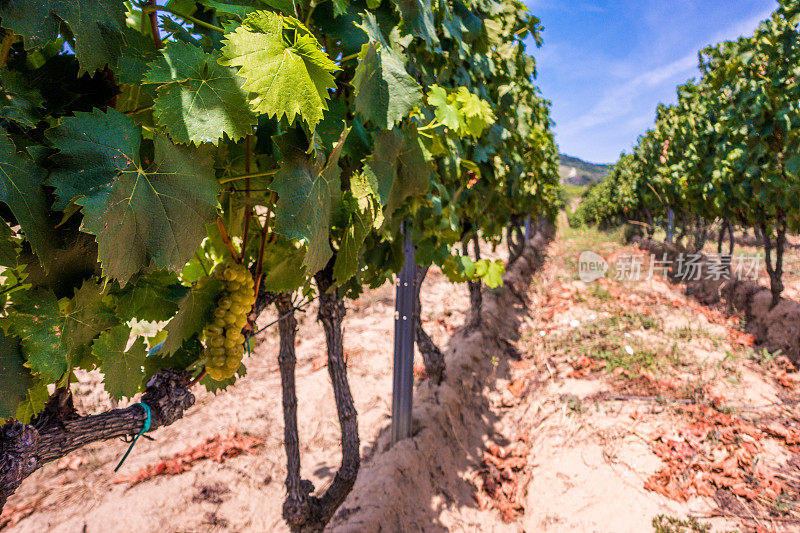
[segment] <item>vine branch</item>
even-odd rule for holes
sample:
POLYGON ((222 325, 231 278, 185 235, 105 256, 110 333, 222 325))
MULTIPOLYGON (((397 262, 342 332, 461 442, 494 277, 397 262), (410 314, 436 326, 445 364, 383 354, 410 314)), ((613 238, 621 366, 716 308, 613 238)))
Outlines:
MULTIPOLYGON (((23 480, 47 463, 57 460, 90 443, 118 438, 133 437, 144 427, 146 413, 140 406, 136 405, 91 416, 79 416, 73 407, 71 395, 66 388, 57 390, 42 413, 29 426, 15 421, 0 427, 0 512, 8 499, 17 489, 23 480)), ((190 373, 164 370, 151 377, 141 400, 151 408, 152 417, 151 430, 167 426, 182 418, 186 409, 194 405, 195 399, 188 387, 191 379, 190 373)))

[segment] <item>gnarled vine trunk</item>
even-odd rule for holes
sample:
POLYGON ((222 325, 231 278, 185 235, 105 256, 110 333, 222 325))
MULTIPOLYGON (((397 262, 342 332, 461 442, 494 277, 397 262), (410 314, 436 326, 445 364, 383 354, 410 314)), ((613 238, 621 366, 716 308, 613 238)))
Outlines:
POLYGON ((296 361, 295 344, 297 329, 297 322, 290 293, 278 294, 275 304, 280 318, 278 325, 280 340, 278 359, 281 379, 284 426, 284 444, 287 461, 287 476, 285 482, 287 494, 283 507, 283 517, 293 531, 300 531, 303 525, 311 519, 311 513, 309 503, 313 485, 300 477, 300 469, 301 465, 297 413, 297 401, 295 381, 295 373, 296 361))
POLYGON ((779 304, 784 287, 782 280, 783 270, 784 255, 786 244, 787 220, 785 215, 781 215, 775 223, 776 234, 774 238, 770 235, 766 224, 762 224, 756 228, 759 237, 763 243, 765 251, 765 264, 770 280, 770 289, 772 296, 771 308, 773 308, 779 304), (773 249, 775 252, 775 257, 773 262, 773 249))
POLYGON ((507 229, 507 241, 509 252, 509 258, 508 265, 512 264, 521 257, 525 250, 526 238, 522 227, 517 220, 513 220, 507 229))
POLYGON ((328 354, 328 371, 332 383, 341 432, 342 462, 330 486, 320 497, 309 497, 309 520, 297 528, 306 531, 321 531, 330 520, 353 488, 360 466, 360 441, 358 433, 357 415, 347 377, 347 371, 343 347, 342 322, 346 313, 344 303, 333 283, 333 262, 329 262, 325 269, 315 275, 319 293, 319 305, 318 318, 324 329, 328 354))
MULTIPOLYGON (((480 280, 477 281, 468 281, 468 286, 470 298, 470 309, 466 326, 469 329, 474 329, 480 326, 481 320, 482 296, 482 284, 480 280)), ((463 242, 463 252, 465 256, 469 256, 469 242, 473 242, 474 258, 475 262, 481 259, 480 247, 477 232, 475 232, 470 240, 463 242)))
MULTIPOLYGON (((74 451, 94 442, 134 436, 144 427, 146 416, 144 409, 138 405, 90 416, 79 416, 73 406, 71 394, 67 389, 59 389, 49 401, 44 411, 28 426, 17 422, 9 422, 0 429, 0 511, 22 481, 45 464, 59 459, 74 451)), ((187 372, 163 370, 153 376, 149 381, 142 399, 151 409, 151 431, 171 424, 183 417, 184 411, 194 404, 195 399, 189 388, 192 376, 187 372)))
POLYGON ((415 304, 414 318, 416 343, 424 362, 426 372, 430 380, 437 384, 441 383, 444 377, 444 372, 446 367, 444 355, 424 329, 422 324, 421 315, 421 287, 430 268, 417 265, 415 273, 415 304))

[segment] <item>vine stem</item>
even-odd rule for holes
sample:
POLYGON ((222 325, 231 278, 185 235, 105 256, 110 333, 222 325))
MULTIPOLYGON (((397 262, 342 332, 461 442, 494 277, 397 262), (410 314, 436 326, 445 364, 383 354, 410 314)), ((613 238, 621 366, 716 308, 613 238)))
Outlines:
POLYGON ((223 242, 228 249, 232 257, 238 264, 239 260, 239 255, 235 249, 222 219, 218 217, 217 223, 223 242))
POLYGON ((442 125, 442 124, 435 119, 428 124, 417 129, 418 132, 434 129, 442 125))
POLYGON ((340 60, 340 63, 348 61, 354 59, 358 58, 359 54, 360 53, 355 53, 350 55, 342 57, 340 60))
POLYGON ((266 177, 274 175, 278 172, 278 169, 273 169, 273 170, 262 172, 245 174, 231 177, 223 179, 218 182, 221 184, 226 184, 235 181, 246 179, 262 177, 266 177))
MULTIPOLYGON (((240 263, 244 263, 245 259, 250 224, 252 213, 252 206, 248 204, 245 210, 245 217, 243 230, 240 263)), ((251 135, 247 135, 245 141, 245 172, 249 175, 251 171, 251 135)), ((245 181, 245 196, 249 198, 250 196, 250 188, 251 182, 248 176, 245 181)))
POLYGON ((160 36, 159 27, 157 17, 157 12, 158 6, 156 6, 156 0, 147 0, 147 5, 142 10, 143 14, 147 13, 149 17, 152 35, 155 46, 158 50, 164 46, 160 36))
POLYGON ((155 0, 148 0, 147 5, 142 9, 143 13, 148 13, 152 20, 155 20, 157 11, 167 12, 186 21, 209 30, 221 33, 225 33, 225 30, 221 27, 213 25, 165 6, 159 6, 155 5, 155 0))
POLYGON ((197 377, 196 377, 189 383, 187 388, 191 389, 192 388, 198 383, 207 375, 207 371, 205 367, 203 367, 203 368, 197 377))
POLYGON ((255 285, 255 294, 258 295, 260 290, 260 286, 263 276, 263 262, 265 253, 266 245, 270 236, 270 225, 272 217, 272 207, 277 199, 274 190, 270 195, 268 208, 265 222, 262 228, 260 247, 256 268, 255 275, 256 280, 255 285))
POLYGON ((198 251, 196 249, 195 253, 195 257, 198 261, 206 276, 209 276, 210 274, 203 261, 198 251))
POLYGON ((6 64, 13 45, 16 40, 16 36, 11 30, 7 30, 2 40, 2 44, 0 46, 0 68, 5 67, 6 64))

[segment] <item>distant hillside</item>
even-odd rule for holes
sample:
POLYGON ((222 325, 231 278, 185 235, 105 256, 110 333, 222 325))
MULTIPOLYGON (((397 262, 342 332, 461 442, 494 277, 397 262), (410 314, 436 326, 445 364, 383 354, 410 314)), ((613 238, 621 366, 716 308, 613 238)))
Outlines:
POLYGON ((576 185, 585 185, 602 181, 609 173, 611 169, 611 165, 603 165, 586 162, 580 159, 562 154, 559 154, 560 158, 560 173, 562 182, 567 184, 576 185))

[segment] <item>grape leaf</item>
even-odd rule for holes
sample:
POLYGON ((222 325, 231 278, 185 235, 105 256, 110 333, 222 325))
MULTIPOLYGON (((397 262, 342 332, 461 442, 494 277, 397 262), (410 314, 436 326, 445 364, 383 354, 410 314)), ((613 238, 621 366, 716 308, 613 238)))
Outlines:
POLYGON ((104 387, 113 399, 129 398, 139 392, 139 387, 144 377, 144 366, 147 354, 144 340, 140 337, 136 339, 130 349, 126 350, 131 331, 130 327, 126 325, 118 325, 111 329, 103 332, 93 344, 92 352, 101 362, 100 370, 104 373, 104 387))
POLYGON ((338 17, 346 13, 351 3, 351 0, 333 0, 333 12, 335 17, 338 17))
POLYGON ((401 15, 405 29, 410 33, 423 39, 428 45, 437 44, 439 40, 436 34, 436 29, 433 18, 433 12, 431 4, 431 0, 393 0, 401 15))
POLYGON ((0 423, 16 416, 19 405, 24 402, 29 390, 34 381, 29 369, 24 366, 25 360, 21 352, 19 338, 8 336, 0 328, 0 389, 2 393, 0 397, 0 423))
POLYGON ((381 129, 388 130, 410 113, 413 108, 422 104, 422 93, 420 85, 407 73, 400 57, 375 43, 364 44, 360 56, 360 60, 355 72, 352 84, 356 91, 355 104, 356 111, 368 122, 381 129))
POLYGON ((434 111, 436 119, 448 128, 455 131, 459 131, 463 119, 457 108, 448 101, 447 91, 443 88, 436 85, 431 86, 428 94, 427 101, 430 106, 434 106, 434 111))
POLYGON ((126 9, 123 1, 95 0, 2 0, 0 4, 0 16, 3 26, 24 37, 26 48, 40 47, 56 39, 59 33, 59 25, 62 20, 69 24, 75 37, 75 53, 80 65, 81 72, 98 70, 108 64, 115 67, 125 41, 123 33, 126 23, 126 9))
POLYGON ((89 344, 101 332, 118 323, 113 311, 103 303, 103 299, 107 292, 107 287, 92 280, 85 280, 82 286, 75 291, 74 296, 63 315, 62 341, 67 349, 70 360, 75 360, 74 356, 82 347, 89 344))
POLYGON ((30 423, 34 417, 43 411, 50 397, 46 382, 35 378, 33 382, 22 401, 17 408, 16 417, 19 421, 25 424, 30 423))
POLYGON ((264 290, 278 293, 292 291, 303 284, 305 277, 305 270, 303 266, 305 259, 305 251, 302 247, 298 249, 294 243, 283 237, 279 237, 276 242, 267 247, 264 258, 264 276, 261 283, 264 290))
POLYGON ((334 279, 338 282, 345 282, 358 272, 359 266, 359 253, 363 244, 373 225, 375 218, 371 199, 366 198, 359 201, 350 215, 349 223, 345 230, 336 258, 333 269, 334 279))
POLYGON ((324 268, 333 253, 329 243, 329 231, 332 219, 341 198, 340 168, 338 162, 348 130, 345 130, 338 143, 325 163, 314 161, 294 143, 281 141, 282 164, 270 188, 280 196, 276 206, 275 231, 289 238, 304 240, 308 248, 304 263, 311 275, 324 268))
POLYGON ((57 382, 67 370, 68 364, 65 347, 62 342, 61 335, 63 322, 56 297, 52 291, 44 289, 21 293, 17 298, 8 319, 13 333, 20 338, 23 350, 27 357, 27 366, 47 382, 57 382))
POLYGON ((266 7, 270 7, 279 11, 286 15, 291 15, 295 12, 294 8, 294 4, 292 0, 200 0, 201 3, 216 10, 217 14, 237 17, 243 19, 252 12, 264 9, 266 7))
POLYGON ((431 183, 433 168, 426 155, 416 130, 402 131, 396 129, 391 131, 383 131, 375 135, 375 153, 368 158, 365 173, 366 177, 375 181, 384 210, 384 216, 389 217, 393 214, 406 198, 427 193, 431 183))
POLYGON ((54 247, 50 240, 53 230, 47 219, 47 202, 42 185, 46 176, 45 170, 36 164, 28 156, 17 153, 15 145, 6 133, 0 132, 0 201, 8 206, 19 224, 26 238, 42 263, 47 266, 49 254, 54 247))
POLYGON ((503 279, 502 277, 505 272, 505 265, 500 261, 492 261, 486 260, 485 264, 480 266, 478 269, 477 275, 481 278, 488 288, 493 289, 503 285, 503 279))
POLYGON ((171 354, 180 349, 184 341, 201 332, 211 317, 222 288, 222 283, 213 278, 209 278, 208 283, 203 286, 198 286, 192 289, 181 301, 178 312, 166 326, 168 335, 162 346, 163 353, 171 354))
POLYGON ((0 118, 4 118, 31 128, 42 118, 42 108, 44 101, 40 92, 28 82, 20 72, 3 69, 0 73, 0 118))
POLYGON ((116 110, 110 108, 107 114, 97 110, 92 113, 77 112, 73 117, 64 118, 59 126, 47 131, 46 136, 60 152, 50 157, 55 165, 46 184, 54 187, 57 200, 53 205, 54 209, 63 210, 74 200, 85 196, 84 203, 95 198, 101 205, 110 191, 109 184, 124 170, 136 164, 141 139, 140 130, 128 117, 116 110))
POLYGON ((172 354, 167 354, 159 344, 149 351, 145 364, 145 379, 146 379, 163 369, 169 368, 174 369, 185 369, 197 362, 204 348, 200 340, 195 337, 186 342, 182 343, 181 347, 172 354))
POLYGON ((192 256, 206 234, 205 226, 216 218, 216 193, 218 187, 208 153, 174 145, 162 136, 156 136, 154 162, 144 167, 140 153, 141 135, 131 119, 110 108, 107 114, 97 110, 92 113, 76 113, 74 117, 65 118, 60 126, 49 131, 48 136, 60 153, 52 157, 56 166, 47 182, 56 188, 57 208, 72 199, 82 207, 84 217, 81 229, 97 236, 99 258, 106 274, 119 280, 123 285, 135 274, 152 263, 157 267, 179 271, 192 256))
POLYGON ((14 233, 5 221, 0 221, 0 266, 7 267, 16 267, 18 262, 18 246, 15 241, 12 240, 14 233))
POLYGON ((296 19, 265 11, 250 14, 236 31, 227 34, 224 43, 222 65, 241 67, 237 74, 246 80, 242 88, 258 95, 251 103, 256 112, 280 119, 285 116, 291 123, 299 113, 311 129, 323 118, 323 113, 327 108, 328 90, 335 87, 333 72, 340 70, 329 58, 311 32, 296 19))
POLYGON ((126 43, 118 60, 118 66, 115 70, 116 81, 121 84, 132 85, 137 85, 141 84, 149 68, 149 64, 159 58, 159 54, 151 37, 140 32, 126 27, 125 34, 126 43))
POLYGON ((180 283, 176 274, 168 271, 156 271, 139 277, 135 283, 129 284, 117 297, 116 313, 125 321, 135 318, 141 320, 156 322, 166 321, 173 317, 179 308, 179 304, 188 292, 187 288, 180 283))
POLYGON ((215 144, 225 133, 231 140, 236 141, 251 133, 256 123, 256 117, 248 105, 246 93, 241 89, 242 81, 232 70, 217 63, 221 56, 219 52, 206 53, 199 47, 179 41, 171 41, 161 51, 162 57, 152 63, 144 80, 144 84, 160 84, 154 106, 155 123, 165 128, 174 141, 186 144, 191 142, 198 145, 204 142, 215 144))

